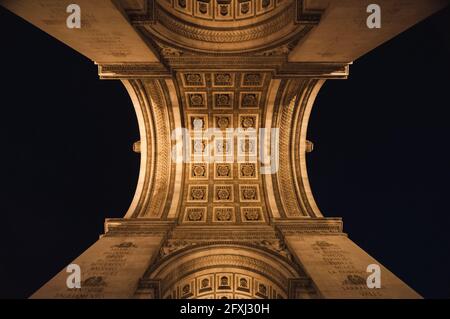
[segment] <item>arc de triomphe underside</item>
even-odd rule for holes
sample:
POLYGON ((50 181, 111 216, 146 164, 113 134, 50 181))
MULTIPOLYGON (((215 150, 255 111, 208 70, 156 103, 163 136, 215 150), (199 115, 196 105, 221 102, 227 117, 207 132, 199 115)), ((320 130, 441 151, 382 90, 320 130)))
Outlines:
POLYGON ((100 79, 121 81, 129 93, 139 121, 140 139, 132 147, 141 157, 139 178, 133 201, 122 219, 106 219, 104 235, 72 263, 80 266, 82 276, 80 289, 69 288, 66 282, 69 274, 65 268, 34 294, 32 298, 293 298, 421 298, 418 294, 349 239, 340 218, 328 218, 315 203, 308 179, 306 160, 314 145, 306 139, 309 115, 323 82, 347 79, 353 61, 444 7, 449 1, 435 0, 374 1, 348 0, 79 0, 74 1, 42 0, 8 0, 0 2, 6 8, 97 63, 100 79), (81 9, 81 28, 69 28, 67 6, 75 2, 81 9), (381 10, 381 28, 368 28, 368 6, 375 2, 381 10), (380 266, 381 287, 368 287, 368 268, 380 266))

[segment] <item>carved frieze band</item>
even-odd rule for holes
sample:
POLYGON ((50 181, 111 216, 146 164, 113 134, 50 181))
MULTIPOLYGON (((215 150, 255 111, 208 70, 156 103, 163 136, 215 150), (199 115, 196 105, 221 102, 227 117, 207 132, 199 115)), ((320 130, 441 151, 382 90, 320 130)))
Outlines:
POLYGON ((201 41, 217 43, 229 43, 249 41, 265 37, 283 28, 291 22, 292 13, 290 11, 286 10, 273 19, 266 23, 250 27, 245 29, 229 30, 224 31, 218 30, 203 29, 189 25, 182 21, 178 21, 163 11, 159 11, 158 18, 159 22, 169 30, 176 30, 176 33, 186 38, 201 41))

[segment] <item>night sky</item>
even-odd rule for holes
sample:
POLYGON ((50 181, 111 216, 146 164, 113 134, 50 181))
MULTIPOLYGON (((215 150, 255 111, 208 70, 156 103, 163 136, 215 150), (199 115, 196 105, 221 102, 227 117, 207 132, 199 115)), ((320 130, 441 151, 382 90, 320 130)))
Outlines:
MULTIPOLYGON (((450 154, 449 147, 450 127, 450 10, 446 9, 409 30, 356 61, 351 67, 349 80, 328 80, 318 95, 311 117, 308 138, 315 143, 315 150, 308 155, 308 171, 313 192, 320 209, 328 217, 343 217, 345 230, 356 243, 426 298, 450 298, 450 210, 449 206, 450 154)), ((0 298, 26 298, 95 242, 103 231, 104 218, 123 217, 133 197, 139 171, 139 155, 132 152, 132 143, 139 139, 137 120, 129 97, 120 81, 99 81, 96 66, 89 60, 23 20, 0 7, 1 62, 0 118, 1 142, 1 175, 0 298)))

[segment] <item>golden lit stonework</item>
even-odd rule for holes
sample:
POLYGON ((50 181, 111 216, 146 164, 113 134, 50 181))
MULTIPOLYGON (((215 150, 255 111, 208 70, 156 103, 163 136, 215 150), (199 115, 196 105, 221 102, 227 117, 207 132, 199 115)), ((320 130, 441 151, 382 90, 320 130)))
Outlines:
MULTIPOLYGON (((37 0, 24 5, 25 1, 6 1, 5 6, 95 61, 101 78, 122 81, 133 103, 139 124, 140 140, 133 148, 141 158, 139 179, 134 198, 124 218, 105 220, 105 232, 97 242, 73 262, 81 267, 84 280, 78 290, 67 288, 65 268, 35 293, 32 298, 405 298, 421 297, 387 269, 380 265, 383 279, 380 289, 371 289, 366 283, 368 265, 380 264, 352 242, 344 232, 341 218, 325 218, 314 201, 307 174, 306 155, 314 149, 306 137, 309 116, 317 94, 326 80, 347 78, 351 62, 417 21, 420 15, 403 18, 387 26, 378 37, 373 36, 359 17, 365 10, 357 0, 341 5, 340 1, 298 0, 156 0, 77 1, 87 15, 76 37, 65 26, 67 13, 57 11, 56 1, 37 0)), ((420 13, 425 17, 440 8, 434 1, 422 1, 420 13)), ((386 15, 398 11, 393 3, 387 4, 386 15)))

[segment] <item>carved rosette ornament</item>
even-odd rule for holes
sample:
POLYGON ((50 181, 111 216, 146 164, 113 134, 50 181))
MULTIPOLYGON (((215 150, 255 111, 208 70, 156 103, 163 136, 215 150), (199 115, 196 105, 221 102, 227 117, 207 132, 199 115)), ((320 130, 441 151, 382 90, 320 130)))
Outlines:
POLYGON ((217 176, 220 177, 228 177, 230 174, 231 169, 229 164, 217 164, 217 176))
POLYGON ((223 130, 229 127, 230 123, 230 121, 228 117, 220 117, 217 121, 218 127, 223 130))
POLYGON ((217 208, 215 212, 216 214, 216 220, 219 221, 230 221, 232 218, 232 212, 231 208, 217 208))
POLYGON ((205 167, 200 165, 198 165, 194 167, 194 175, 197 176, 204 176, 205 174, 205 167))

